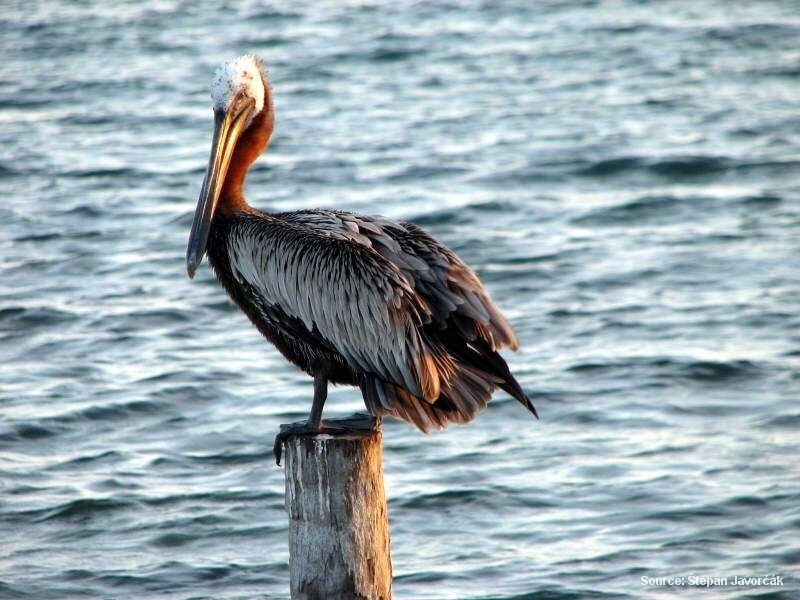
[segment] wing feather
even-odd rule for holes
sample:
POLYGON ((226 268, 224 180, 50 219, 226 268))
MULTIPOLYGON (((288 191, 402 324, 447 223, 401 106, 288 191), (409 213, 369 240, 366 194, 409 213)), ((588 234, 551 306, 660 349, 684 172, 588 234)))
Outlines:
MULTIPOLYGON (((395 270, 403 275, 410 289, 424 303, 428 314, 422 318, 435 320, 440 327, 446 326, 453 315, 462 316, 460 326, 468 337, 478 337, 488 343, 494 352, 505 345, 516 350, 519 344, 515 333, 471 268, 449 249, 413 223, 395 221, 384 217, 359 215, 342 211, 326 210, 286 212, 280 217, 334 238, 349 241, 370 249, 385 259, 395 270)), ((396 308, 400 309, 400 297, 392 297, 396 308)))
POLYGON ((504 346, 517 350, 519 344, 515 333, 490 296, 472 269, 452 251, 414 224, 406 222, 399 222, 380 217, 358 217, 363 229, 361 233, 372 239, 374 249, 402 271, 411 281, 416 293, 422 297, 440 327, 448 326, 453 315, 458 315, 473 323, 461 324, 470 337, 478 337, 488 343, 494 352, 504 346), (382 242, 387 237, 391 238, 392 243, 382 242), (377 228, 379 235, 373 233, 377 228))
POLYGON ((234 278, 257 293, 262 304, 278 306, 288 315, 300 321, 309 332, 315 332, 358 370, 375 374, 407 389, 414 395, 433 401, 439 394, 439 384, 435 369, 419 358, 426 352, 420 336, 420 327, 430 320, 430 310, 414 292, 413 283, 397 266, 363 243, 351 244, 353 232, 344 223, 339 230, 326 229, 325 235, 314 228, 273 218, 269 227, 247 227, 238 235, 229 236, 228 251, 234 278))

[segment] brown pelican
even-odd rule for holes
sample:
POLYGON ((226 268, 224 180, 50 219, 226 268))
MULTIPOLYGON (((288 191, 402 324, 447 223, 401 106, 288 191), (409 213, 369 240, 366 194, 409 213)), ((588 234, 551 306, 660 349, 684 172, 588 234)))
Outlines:
POLYGON ((469 421, 486 406, 496 387, 505 390, 538 418, 535 408, 498 352, 501 347, 519 348, 517 336, 473 271, 452 251, 412 223, 334 210, 309 210, 272 214, 253 209, 244 198, 243 185, 248 169, 268 144, 274 126, 274 109, 270 86, 260 58, 244 55, 219 68, 211 86, 214 126, 211 155, 191 229, 187 253, 188 274, 192 278, 205 253, 222 286, 261 332, 289 360, 314 378, 314 396, 308 421, 283 430, 276 440, 276 455, 280 463, 281 442, 291 434, 327 431, 321 417, 329 382, 359 386, 368 411, 377 418, 392 414, 416 425, 423 431, 469 421))

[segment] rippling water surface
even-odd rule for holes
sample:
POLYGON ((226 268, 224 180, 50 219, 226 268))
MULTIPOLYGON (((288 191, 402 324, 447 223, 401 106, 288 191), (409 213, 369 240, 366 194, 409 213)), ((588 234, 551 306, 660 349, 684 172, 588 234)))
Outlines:
MULTIPOLYGON (((280 423, 302 418, 310 404, 311 384, 261 339, 203 267, 194 282, 185 277, 184 248, 210 145, 209 82, 217 65, 245 51, 263 55, 273 80, 278 123, 270 151, 252 170, 247 192, 254 205, 278 210, 322 206, 389 215, 419 222, 474 265, 519 332, 523 350, 508 359, 543 416, 537 423, 502 393, 474 423, 424 437, 404 422, 385 423, 384 444, 397 598, 465 599, 628 598, 672 596, 686 588, 643 586, 642 578, 784 576, 783 587, 715 587, 716 598, 800 598, 800 316, 800 11, 796 2, 460 2, 444 3, 238 2, 217 10, 202 3, 161 0, 113 3, 87 2, 6 2, 0 20, 0 423, 0 598, 280 598, 288 596, 287 518, 283 509, 283 471, 274 466, 270 442, 280 423)), ((362 405, 357 391, 339 387, 331 393, 327 414, 348 413, 362 405)))

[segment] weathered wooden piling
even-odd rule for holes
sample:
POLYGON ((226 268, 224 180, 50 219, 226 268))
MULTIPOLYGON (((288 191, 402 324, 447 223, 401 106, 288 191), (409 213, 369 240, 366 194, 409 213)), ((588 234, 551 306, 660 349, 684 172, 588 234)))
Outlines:
POLYGON ((383 479, 381 431, 377 428, 366 431, 354 431, 333 435, 327 434, 291 436, 285 443, 286 507, 289 519, 290 586, 292 599, 315 600, 390 599, 392 575, 387 504, 383 479))

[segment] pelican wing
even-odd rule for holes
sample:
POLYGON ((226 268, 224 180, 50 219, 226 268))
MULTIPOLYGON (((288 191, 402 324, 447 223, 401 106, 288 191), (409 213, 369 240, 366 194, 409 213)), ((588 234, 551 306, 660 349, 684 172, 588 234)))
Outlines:
POLYGON ((295 336, 301 328, 304 337, 339 353, 348 364, 365 373, 372 373, 389 382, 403 387, 416 396, 433 401, 439 396, 440 385, 435 357, 420 336, 420 327, 431 320, 430 308, 414 293, 413 282, 396 265, 364 243, 354 243, 346 228, 333 227, 323 222, 327 217, 316 212, 303 215, 298 213, 241 221, 241 231, 229 237, 228 248, 233 278, 256 293, 260 305, 268 312, 270 307, 276 307, 292 321, 275 326, 291 327, 295 336))
POLYGON ((418 324, 414 337, 421 337, 422 363, 427 378, 436 380, 439 397, 417 397, 410 388, 403 389, 389 380, 380 380, 368 374, 361 385, 366 405, 375 414, 392 414, 413 422, 424 431, 443 426, 452 421, 462 423, 471 420, 478 411, 485 407, 496 387, 501 387, 535 415, 536 410, 497 351, 501 346, 518 347, 516 334, 494 303, 474 272, 453 252, 415 225, 381 217, 365 216, 339 211, 317 211, 292 212, 281 216, 347 242, 368 249, 377 254, 402 275, 404 292, 423 305, 426 319, 418 324))
POLYGON ((342 211, 316 211, 287 212, 287 217, 341 239, 357 243, 375 251, 403 275, 415 294, 426 306, 433 322, 440 329, 453 327, 469 343, 485 343, 492 352, 506 345, 514 350, 518 349, 518 339, 513 329, 496 305, 472 269, 452 251, 413 223, 395 221, 384 217, 359 215, 342 211))

